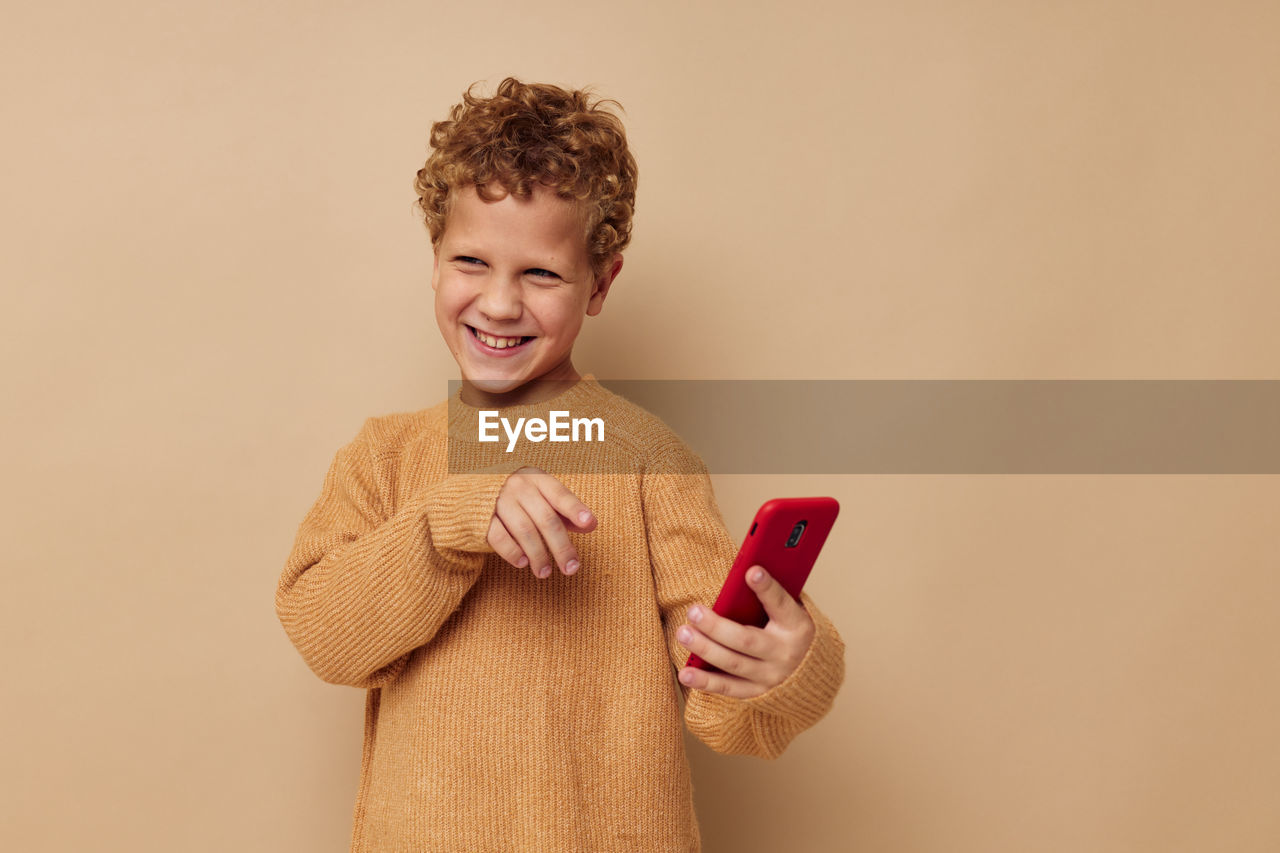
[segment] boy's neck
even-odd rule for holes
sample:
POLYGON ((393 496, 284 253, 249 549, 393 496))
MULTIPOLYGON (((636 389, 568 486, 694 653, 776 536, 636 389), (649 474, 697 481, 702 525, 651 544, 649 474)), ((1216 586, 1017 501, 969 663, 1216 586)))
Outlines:
POLYGON ((460 391, 460 398, 463 403, 476 408, 494 409, 539 403, 557 396, 582 378, 571 363, 567 362, 562 368, 546 374, 508 391, 498 393, 487 391, 475 385, 464 377, 460 391))

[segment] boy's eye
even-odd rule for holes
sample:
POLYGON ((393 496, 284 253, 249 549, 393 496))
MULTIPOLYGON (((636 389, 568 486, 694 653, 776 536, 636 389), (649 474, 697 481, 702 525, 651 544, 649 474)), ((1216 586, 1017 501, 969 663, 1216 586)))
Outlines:
POLYGON ((483 261, 473 257, 467 256, 458 256, 453 260, 466 265, 478 265, 483 264, 483 261))
POLYGON ((535 268, 527 271, 531 276, 542 278, 560 278, 557 274, 548 270, 539 268, 535 268))

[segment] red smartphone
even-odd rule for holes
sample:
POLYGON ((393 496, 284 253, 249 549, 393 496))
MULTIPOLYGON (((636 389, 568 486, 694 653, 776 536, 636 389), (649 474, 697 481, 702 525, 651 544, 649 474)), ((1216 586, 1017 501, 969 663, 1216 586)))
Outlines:
MULTIPOLYGON (((767 501, 758 510, 713 608, 713 612, 745 625, 762 627, 768 623, 768 616, 755 593, 746 582, 746 571, 754 565, 763 566, 798 602, 801 590, 833 525, 839 510, 838 502, 829 496, 808 498, 778 498, 767 501)), ((691 654, 686 665, 717 673, 719 669, 691 654)))

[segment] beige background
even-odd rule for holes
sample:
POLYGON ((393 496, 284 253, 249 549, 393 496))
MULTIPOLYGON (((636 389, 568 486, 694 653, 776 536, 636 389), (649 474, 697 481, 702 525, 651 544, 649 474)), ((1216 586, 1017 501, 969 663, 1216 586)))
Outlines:
MULTIPOLYGON (((434 404, 454 367, 433 326, 428 285, 429 242, 410 210, 428 129, 470 82, 512 75, 597 88, 622 102, 642 174, 634 244, 603 314, 586 325, 578 366, 612 378, 1280 378, 1280 157, 1280 8, 1273 2, 973 2, 543 4, 309 3, 79 2, 8 4, 0 46, 4 182, 0 200, 4 433, 2 847, 21 851, 345 851, 359 760, 362 693, 321 683, 302 664, 276 621, 271 599, 286 554, 332 456, 368 416, 434 404)), ((1272 851, 1280 849, 1280 645, 1276 476, 724 477, 715 482, 734 537, 766 496, 832 493, 844 512, 810 586, 848 641, 848 679, 834 712, 776 763, 692 753, 707 851, 1272 851)))

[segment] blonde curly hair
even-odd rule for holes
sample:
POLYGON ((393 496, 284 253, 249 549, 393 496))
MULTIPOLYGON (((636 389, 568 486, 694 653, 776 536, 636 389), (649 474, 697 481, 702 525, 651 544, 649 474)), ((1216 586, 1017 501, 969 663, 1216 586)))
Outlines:
POLYGON ((418 202, 434 247, 444 234, 453 192, 474 185, 482 199, 497 199, 508 193, 528 198, 535 183, 542 184, 579 204, 586 228, 586 247, 594 273, 600 275, 615 253, 621 252, 630 241, 637 177, 636 163, 628 148, 622 121, 605 106, 622 106, 615 101, 593 99, 589 90, 566 90, 550 84, 523 83, 510 76, 501 82, 492 98, 476 97, 472 84, 446 120, 433 123, 430 134, 431 153, 415 180, 418 202), (502 191, 488 190, 495 183, 502 191))

